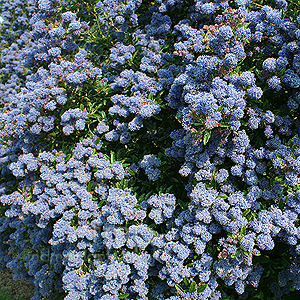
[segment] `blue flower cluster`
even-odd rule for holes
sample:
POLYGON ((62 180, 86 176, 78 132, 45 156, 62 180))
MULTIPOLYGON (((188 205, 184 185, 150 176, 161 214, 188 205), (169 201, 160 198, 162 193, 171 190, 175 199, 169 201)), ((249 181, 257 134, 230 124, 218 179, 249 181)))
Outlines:
POLYGON ((75 128, 78 130, 83 130, 85 127, 85 118, 86 120, 88 113, 84 112, 77 108, 78 109, 70 109, 63 113, 61 117, 61 125, 63 125, 63 132, 67 135, 71 134, 74 130, 75 128))
POLYGON ((300 117, 298 112, 300 101, 300 17, 290 14, 286 0, 267 1, 265 5, 240 0, 232 1, 122 0, 86 1, 81 6, 69 1, 45 0, 34 1, 4 0, 1 7, 3 21, 1 30, 0 139, 0 266, 14 269, 16 279, 24 277, 35 286, 35 294, 32 300, 52 299, 60 293, 67 300, 81 299, 92 300, 131 299, 141 300, 222 299, 253 299, 256 294, 278 298, 300 289, 299 281, 300 229, 299 225, 300 203, 300 117))
POLYGON ((153 181, 157 180, 160 176, 161 172, 158 168, 161 164, 161 160, 155 155, 151 154, 149 155, 145 155, 141 161, 139 162, 139 166, 144 169, 147 176, 149 180, 153 181))

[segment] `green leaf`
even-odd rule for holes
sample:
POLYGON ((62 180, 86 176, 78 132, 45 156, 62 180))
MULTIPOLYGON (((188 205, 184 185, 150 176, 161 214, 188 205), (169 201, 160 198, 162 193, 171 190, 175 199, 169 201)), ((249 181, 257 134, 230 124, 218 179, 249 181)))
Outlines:
POLYGON ((129 168, 127 170, 130 175, 134 176, 135 175, 134 171, 129 168))
POLYGON ((110 153, 111 157, 111 163, 114 163, 115 161, 115 154, 112 150, 110 153))
POLYGON ((150 92, 148 96, 148 99, 153 100, 154 97, 152 93, 150 92))
POLYGON ((189 292, 191 293, 195 292, 196 288, 196 283, 197 282, 193 281, 190 286, 189 288, 189 292))
POLYGON ((156 116, 153 116, 153 118, 159 121, 162 121, 162 117, 158 115, 154 115, 156 116))
POLYGON ((224 105, 220 105, 217 110, 217 111, 222 112, 224 108, 224 105))
POLYGON ((189 281, 188 278, 184 278, 184 283, 187 287, 189 285, 189 281))
POLYGON ((184 292, 184 290, 177 284, 175 284, 175 287, 178 292, 184 292))
POLYGON ((243 227, 240 232, 242 236, 245 236, 246 234, 246 229, 247 228, 243 227))
POLYGON ((106 200, 102 200, 98 202, 99 209, 100 208, 101 208, 105 201, 106 200))
POLYGON ((279 158, 284 159, 286 158, 282 155, 278 153, 276 153, 276 157, 279 158))
POLYGON ((242 215, 244 216, 242 217, 246 217, 250 212, 250 209, 248 209, 244 211, 242 215))
POLYGON ((204 131, 203 138, 203 143, 205 146, 208 142, 211 136, 211 131, 204 131))
POLYGON ((93 181, 90 181, 87 186, 87 191, 90 192, 91 192, 93 185, 93 181))
POLYGON ((221 300, 231 300, 230 296, 226 296, 226 297, 221 298, 221 300))
POLYGON ((166 192, 168 193, 172 192, 170 191, 175 187, 172 185, 166 189, 166 192))
POLYGON ((278 205, 279 208, 282 209, 284 208, 284 203, 282 199, 280 199, 278 205))
POLYGON ((265 102, 264 100, 263 109, 265 111, 269 109, 269 102, 267 99, 265 102))
POLYGON ((66 155, 65 160, 66 161, 68 161, 72 156, 72 154, 70 153, 66 155))
POLYGON ((231 255, 231 258, 234 258, 238 256, 240 252, 240 250, 237 250, 236 253, 231 255))
POLYGON ((221 123, 220 127, 225 128, 232 126, 228 124, 226 124, 222 123, 224 124, 221 123))
POLYGON ((206 289, 207 285, 208 284, 201 284, 203 285, 199 285, 197 289, 197 292, 200 293, 201 293, 206 289))
POLYGON ((129 295, 129 293, 125 293, 127 294, 119 294, 119 299, 126 299, 129 295))

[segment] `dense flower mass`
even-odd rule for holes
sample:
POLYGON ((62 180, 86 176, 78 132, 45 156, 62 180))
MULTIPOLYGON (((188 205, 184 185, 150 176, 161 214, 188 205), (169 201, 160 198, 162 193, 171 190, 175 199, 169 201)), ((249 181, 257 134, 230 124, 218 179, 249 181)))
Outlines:
POLYGON ((12 268, 16 279, 24 277, 35 286, 35 295, 31 300, 53 299, 58 296, 66 300, 102 300, 125 299, 131 300, 244 299, 298 299, 300 287, 300 190, 300 6, 293 1, 277 0, 271 1, 141 0, 68 1, 54 0, 2 0, 1 5, 2 16, 0 54, 0 267, 12 268))

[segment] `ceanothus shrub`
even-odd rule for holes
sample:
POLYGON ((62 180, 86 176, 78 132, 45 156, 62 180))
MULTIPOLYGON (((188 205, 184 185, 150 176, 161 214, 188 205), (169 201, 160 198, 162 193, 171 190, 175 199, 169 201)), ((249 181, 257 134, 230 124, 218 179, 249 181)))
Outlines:
POLYGON ((26 278, 35 288, 34 300, 50 299, 89 300, 134 299, 138 300, 225 299, 296 299, 299 295, 299 286, 300 140, 299 106, 300 102, 300 6, 292 1, 187 1, 109 0, 80 2, 49 0, 32 1, 4 0, 2 6, 0 89, 0 266, 13 269, 15 279, 26 278))

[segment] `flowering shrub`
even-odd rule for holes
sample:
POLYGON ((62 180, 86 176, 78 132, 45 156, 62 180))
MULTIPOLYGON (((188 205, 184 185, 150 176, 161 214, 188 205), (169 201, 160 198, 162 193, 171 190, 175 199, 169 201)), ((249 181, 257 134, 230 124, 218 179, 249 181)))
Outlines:
POLYGON ((13 269, 17 278, 24 277, 35 286, 35 295, 31 300, 47 299, 84 300, 142 299, 159 300, 208 299, 297 299, 300 294, 300 120, 300 11, 298 2, 281 0, 267 1, 146 0, 88 1, 56 0, 2 0, 1 7, 3 21, 1 26, 0 147, 0 266, 13 269))

